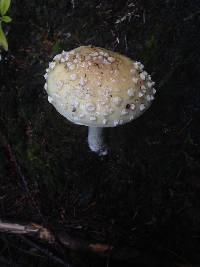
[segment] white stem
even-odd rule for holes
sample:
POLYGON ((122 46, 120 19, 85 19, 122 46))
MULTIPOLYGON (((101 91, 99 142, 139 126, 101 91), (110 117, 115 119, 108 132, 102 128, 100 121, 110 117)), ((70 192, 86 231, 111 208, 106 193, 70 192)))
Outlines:
POLYGON ((106 155, 108 153, 107 148, 104 142, 103 133, 103 128, 101 127, 89 127, 88 132, 88 143, 91 150, 96 153, 100 155, 106 155))

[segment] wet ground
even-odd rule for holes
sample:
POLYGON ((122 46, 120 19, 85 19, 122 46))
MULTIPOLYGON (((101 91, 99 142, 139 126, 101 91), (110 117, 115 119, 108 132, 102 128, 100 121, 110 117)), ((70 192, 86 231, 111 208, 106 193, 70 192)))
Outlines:
MULTIPOLYGON (((8 29, 9 53, 1 52, 0 71, 0 129, 1 133, 0 148, 0 220, 24 223, 35 222, 56 229, 62 229, 76 237, 86 240, 111 244, 120 250, 118 258, 113 260, 111 255, 100 257, 60 250, 60 248, 50 248, 59 259, 70 262, 75 266, 116 266, 116 263, 139 266, 200 266, 200 177, 200 148, 199 107, 200 103, 199 74, 200 62, 199 49, 200 45, 199 26, 200 5, 198 0, 134 1, 79 1, 13 0, 10 14, 13 20, 8 29), (141 117, 127 125, 108 129, 106 133, 110 148, 110 154, 105 157, 99 157, 89 151, 87 144, 87 127, 74 125, 58 114, 48 102, 46 93, 43 87, 45 70, 52 57, 63 50, 69 50, 81 45, 95 45, 119 52, 144 63, 146 68, 156 83, 157 95, 152 107, 141 117), (13 160, 12 154, 17 158, 17 166, 13 160)), ((24 239, 4 234, 0 234, 0 261, 3 266, 63 266, 57 261, 53 262, 24 239)))

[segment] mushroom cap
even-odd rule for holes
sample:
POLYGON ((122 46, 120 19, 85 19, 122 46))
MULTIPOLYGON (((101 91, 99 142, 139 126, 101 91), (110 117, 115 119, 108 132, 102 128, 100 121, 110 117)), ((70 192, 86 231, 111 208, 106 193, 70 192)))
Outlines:
POLYGON ((45 86, 48 96, 48 100, 56 109, 62 115, 74 123, 82 125, 100 127, 114 127, 118 125, 124 124, 133 120, 140 116, 150 106, 156 91, 153 87, 154 83, 149 75, 143 70, 144 66, 139 62, 134 61, 127 57, 112 51, 107 50, 103 48, 87 46, 82 46, 68 52, 63 51, 62 53, 55 56, 44 76, 46 80, 45 86))

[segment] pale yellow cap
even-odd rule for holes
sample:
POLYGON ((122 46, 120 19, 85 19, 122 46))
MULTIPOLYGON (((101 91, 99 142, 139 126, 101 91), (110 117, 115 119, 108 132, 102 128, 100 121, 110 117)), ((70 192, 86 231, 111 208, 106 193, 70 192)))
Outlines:
POLYGON ((55 107, 57 111, 69 120, 77 124, 89 126, 106 127, 112 127, 130 122, 142 114, 150 106, 156 92, 154 88, 154 84, 147 72, 143 70, 144 66, 139 62, 134 61, 129 58, 119 54, 99 47, 82 46, 68 52, 63 51, 62 53, 54 57, 53 61, 49 64, 49 68, 44 76, 46 80, 45 86, 48 96, 49 102, 55 107))

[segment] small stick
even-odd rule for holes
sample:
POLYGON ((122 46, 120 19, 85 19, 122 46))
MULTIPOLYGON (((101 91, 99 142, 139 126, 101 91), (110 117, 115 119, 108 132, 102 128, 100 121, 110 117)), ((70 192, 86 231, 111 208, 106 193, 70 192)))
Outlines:
POLYGON ((73 238, 63 231, 56 234, 56 236, 48 229, 40 225, 34 223, 26 225, 24 225, 13 223, 8 223, 2 222, 0 219, 0 232, 11 234, 28 236, 37 238, 38 239, 45 241, 51 244, 55 244, 57 239, 64 247, 76 251, 84 251, 93 252, 98 254, 102 254, 112 250, 114 248, 113 247, 107 244, 96 243, 92 243, 82 240, 73 238))
POLYGON ((48 243, 52 243, 55 242, 55 238, 51 232, 47 229, 37 224, 22 225, 14 223, 5 223, 0 221, 0 232, 2 232, 12 234, 22 235, 26 235, 38 238, 48 242, 48 243))

